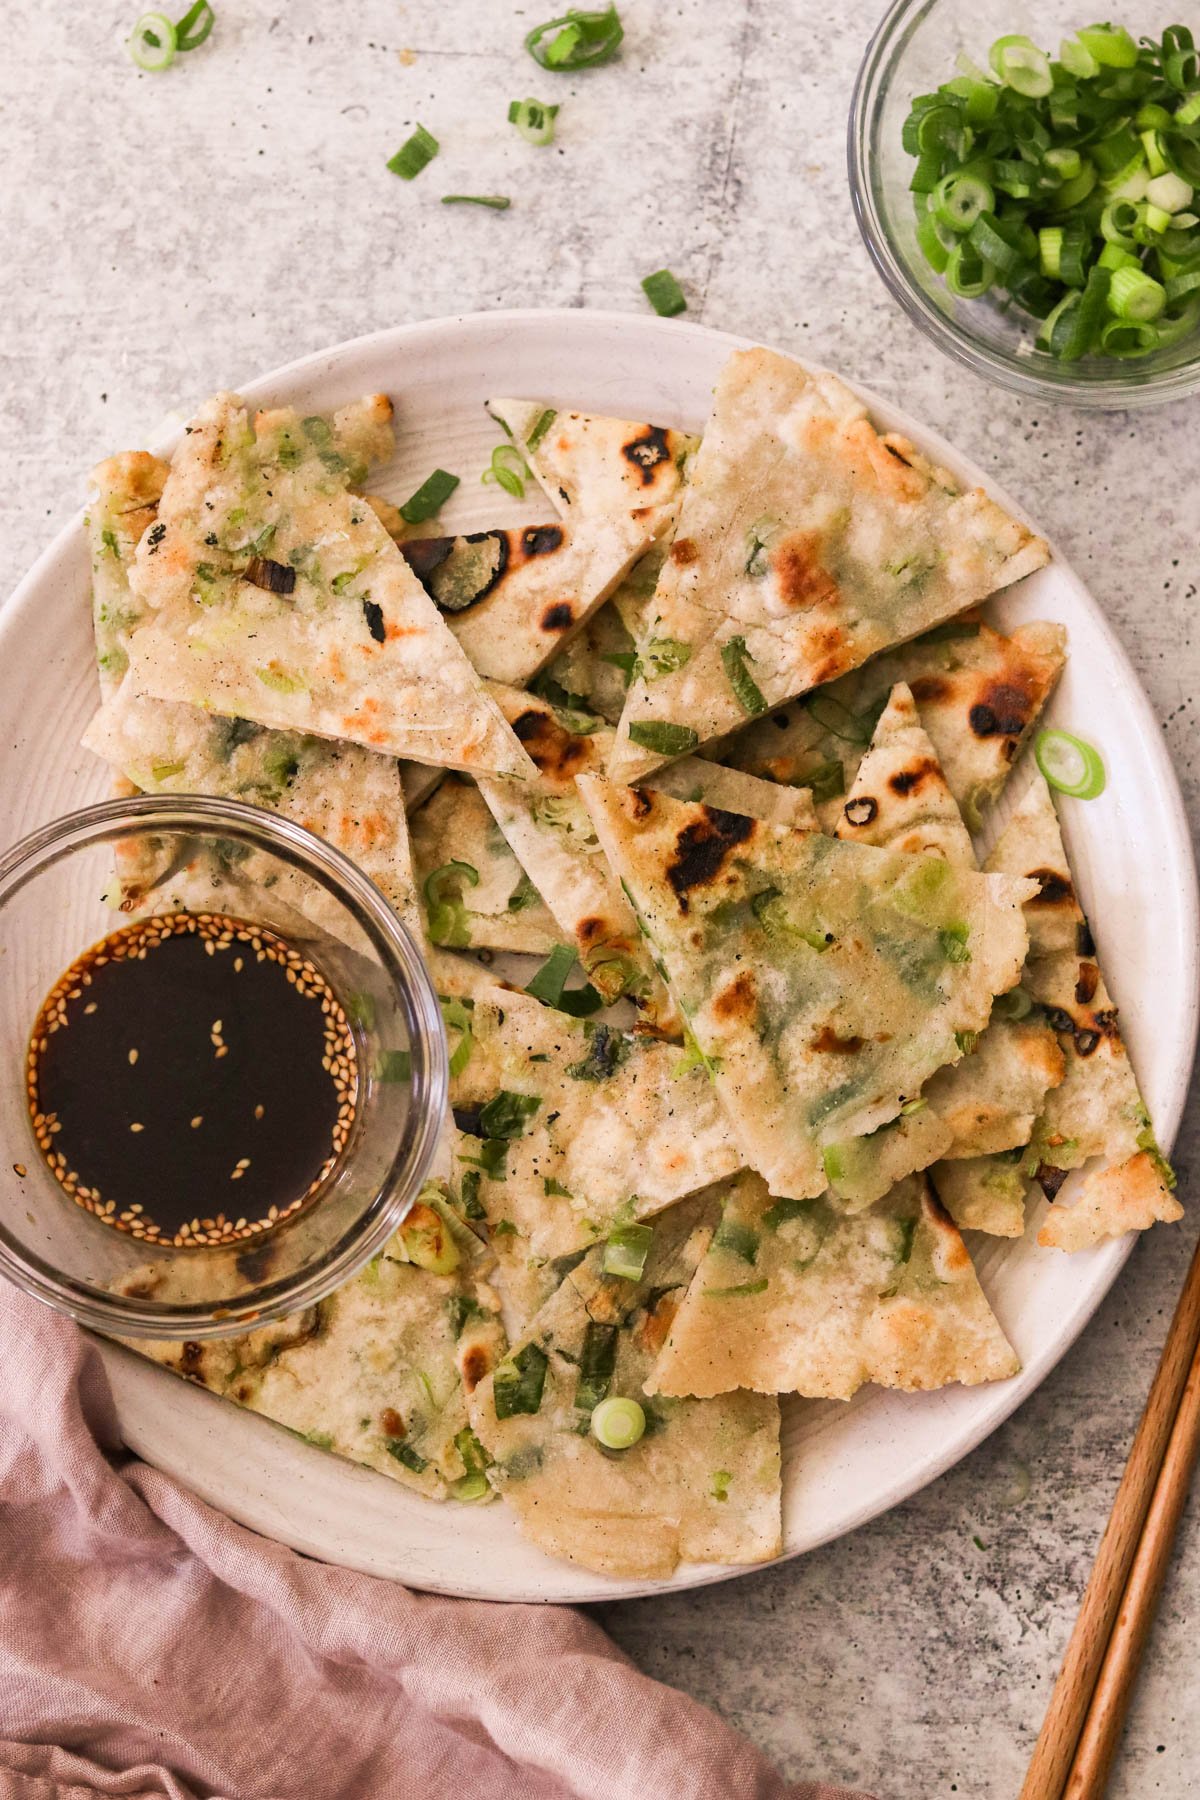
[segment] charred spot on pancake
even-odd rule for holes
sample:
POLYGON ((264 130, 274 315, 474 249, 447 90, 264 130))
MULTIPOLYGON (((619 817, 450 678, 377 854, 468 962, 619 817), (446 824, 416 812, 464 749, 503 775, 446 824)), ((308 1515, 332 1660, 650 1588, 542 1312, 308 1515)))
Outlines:
POLYGON ((747 968, 738 973, 735 979, 716 994, 712 1002, 712 1010, 715 1017, 724 1021, 740 1020, 748 1024, 753 1023, 757 1012, 757 990, 752 972, 747 968))
POLYGON ((860 796, 847 802, 843 810, 845 818, 850 825, 857 827, 864 827, 871 824, 878 815, 878 802, 871 796, 860 796))
POLYGON ((790 725, 790 715, 785 711, 780 711, 771 714, 771 722, 775 727, 781 731, 785 731, 789 729, 790 725))
POLYGON ((580 945, 587 948, 605 939, 607 928, 604 919, 594 916, 588 916, 580 921, 576 927, 576 935, 580 945))
POLYGON ((660 464, 671 461, 671 453, 664 428, 647 426, 641 434, 622 445, 621 453, 639 472, 643 485, 651 485, 655 479, 654 471, 660 464))
POLYGON ((1076 1031, 1074 1040, 1077 1053, 1084 1058, 1090 1056, 1098 1046, 1101 1040, 1101 1033, 1091 1029, 1082 1029, 1076 1031))
POLYGON ((456 540, 452 536, 404 541, 400 546, 401 554, 419 580, 423 580, 449 558, 456 540))
POLYGON ((627 802, 627 809, 631 818, 637 821, 645 820, 653 810, 653 800, 652 795, 642 788, 635 788, 630 790, 627 802))
POLYGON ((934 705, 942 703, 949 699, 953 691, 952 685, 945 677, 938 675, 926 675, 917 677, 910 681, 909 686, 915 702, 919 704, 934 705))
POLYGON ((672 545, 670 553, 672 561, 681 566, 688 566, 697 560, 699 553, 697 546, 691 538, 676 538, 672 545))
POLYGON ((859 1035, 841 1036, 827 1023, 812 1041, 812 1048, 820 1052, 834 1054, 853 1054, 862 1048, 864 1040, 859 1035))
POLYGON ((181 1373, 194 1377, 200 1373, 203 1361, 203 1345, 196 1341, 185 1341, 181 1347, 179 1367, 181 1373))
POLYGON ((909 795, 921 786, 926 777, 936 775, 940 766, 934 758, 924 758, 903 769, 898 771, 889 778, 889 785, 894 793, 902 797, 909 795))
POLYGON ((774 573, 780 598, 785 606, 799 611, 838 599, 838 586, 820 560, 821 537, 816 532, 794 531, 780 538, 771 548, 769 562, 774 573))
POLYGON ((1046 1015, 1051 1028, 1056 1032, 1068 1034, 1073 1034, 1075 1029, 1075 1022, 1070 1014, 1066 1009, 1059 1007, 1048 1007, 1046 1015))
POLYGON ((549 779, 568 781, 588 766, 591 756, 588 740, 570 733, 548 712, 530 709, 513 721, 512 729, 525 748, 541 774, 549 779))
POLYGON ((1050 1201, 1054 1200, 1067 1178, 1069 1171, 1043 1162, 1037 1169, 1036 1178, 1046 1198, 1050 1201))
POLYGON ((480 1381, 490 1372, 491 1362, 487 1348, 482 1344, 473 1344, 466 1349, 461 1359, 460 1370, 464 1389, 468 1394, 472 1393, 480 1381))
POLYGON ((1095 956, 1096 946, 1087 920, 1083 919, 1077 926, 1076 933, 1076 950, 1079 955, 1085 957, 1095 956))
POLYGON ((563 542, 563 531, 560 525, 547 525, 538 527, 529 527, 523 531, 521 539, 521 551, 528 558, 550 554, 559 549, 563 542))
POLYGON ((1093 1025, 1104 1035, 1116 1041, 1120 1039, 1117 1021, 1117 1013, 1115 1009, 1109 1008, 1097 1012, 1092 1015, 1093 1025))
POLYGON ((1075 989, 1075 1000, 1081 1006, 1088 1006, 1096 994, 1099 981, 1099 967, 1093 962, 1081 961, 1078 967, 1075 989))
POLYGON ((381 644, 386 641, 386 631, 381 607, 376 603, 365 598, 362 603, 364 618, 370 635, 374 641, 381 644))
POLYGON ((980 738, 1002 736, 1020 737, 1032 715, 1033 701, 1027 685, 997 681, 986 688, 982 697, 971 706, 968 716, 970 727, 980 738))
POLYGON ((1075 901, 1074 891, 1069 878, 1057 871, 1047 868, 1037 868, 1029 872, 1029 878, 1039 883, 1039 891, 1028 904, 1034 906, 1056 906, 1075 901))
POLYGON ((394 1408, 388 1407, 383 1409, 380 1418, 380 1426, 383 1433, 389 1438, 400 1439, 406 1435, 406 1427, 403 1419, 394 1408))
POLYGON ((733 849, 750 839, 755 829, 755 822, 746 816, 704 806, 700 816, 681 831, 677 839, 674 858, 667 867, 667 877, 680 902, 681 910, 687 913, 689 890, 713 883, 733 849))
POLYGON ((560 601, 549 606, 543 614, 541 622, 542 628, 548 632, 562 631, 570 627, 574 621, 573 609, 568 601, 560 601))

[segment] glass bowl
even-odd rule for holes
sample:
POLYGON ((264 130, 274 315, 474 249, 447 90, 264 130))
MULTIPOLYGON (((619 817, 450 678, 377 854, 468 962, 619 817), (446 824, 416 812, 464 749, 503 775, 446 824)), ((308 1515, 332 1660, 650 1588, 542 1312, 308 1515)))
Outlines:
MULTIPOLYGON (((913 96, 931 92, 956 74, 955 60, 960 50, 985 66, 990 45, 1001 35, 1022 33, 1053 55, 1061 39, 1105 13, 1063 0, 1055 4, 1022 4, 1020 0, 896 0, 872 38, 859 71, 849 120, 848 155, 852 201, 865 244, 889 291, 915 324, 956 362, 1019 393, 1095 408, 1132 408, 1164 402, 1200 391, 1200 333, 1132 362, 1093 357, 1065 364, 1034 346, 1039 321, 990 297, 967 301, 953 296, 919 250, 910 185, 914 164, 900 138, 913 96)), ((1169 0, 1152 12, 1140 3, 1113 16, 1134 35, 1157 35, 1181 13, 1169 0)))
POLYGON ((4 1149, 0 1188, 0 1272, 28 1292, 107 1335, 191 1340, 231 1335, 310 1306, 346 1280, 384 1245, 414 1203, 437 1147, 447 1098, 447 1053, 439 1006, 418 948, 381 894, 348 858, 295 823, 241 802, 207 797, 143 797, 89 806, 36 831, 0 858, 0 1026, 7 1064, 0 1080, 0 1128, 4 1149), (77 956, 136 916, 180 910, 220 912, 272 930, 315 963, 343 1004, 355 1035, 359 1078, 358 1104, 347 1144, 321 1191, 292 1220, 232 1245, 182 1248, 140 1240, 95 1218, 54 1179, 35 1140, 25 1087, 28 1038, 43 999, 77 956))

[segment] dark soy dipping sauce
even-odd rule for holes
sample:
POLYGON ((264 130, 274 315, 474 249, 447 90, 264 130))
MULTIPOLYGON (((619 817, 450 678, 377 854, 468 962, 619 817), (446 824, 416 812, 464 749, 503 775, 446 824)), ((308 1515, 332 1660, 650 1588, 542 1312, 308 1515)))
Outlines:
POLYGON ((180 1246, 230 1244, 258 1237, 295 1213, 323 1187, 345 1147, 355 1118, 359 1079, 353 1033, 342 1006, 319 968, 273 932, 227 915, 172 913, 127 926, 87 950, 60 978, 39 1011, 27 1057, 27 1092, 34 1133, 47 1164, 67 1195, 104 1223, 147 1242, 180 1246))

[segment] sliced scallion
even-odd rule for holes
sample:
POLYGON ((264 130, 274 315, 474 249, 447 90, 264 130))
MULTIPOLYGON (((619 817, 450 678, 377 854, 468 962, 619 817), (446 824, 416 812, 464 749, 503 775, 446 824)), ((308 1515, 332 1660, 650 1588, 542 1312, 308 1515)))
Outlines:
POLYGON ((146 12, 139 18, 128 41, 129 54, 137 66, 145 72, 162 72, 174 61, 178 46, 175 26, 162 12, 146 12))
POLYGON ((204 43, 211 33, 215 22, 215 14, 208 0, 195 0, 195 2, 176 24, 176 48, 179 53, 190 52, 204 43))
POLYGON ((1039 769, 1050 786, 1069 797, 1091 800, 1102 793, 1106 784, 1106 773, 1099 752, 1088 742, 1060 729, 1049 728, 1040 731, 1035 742, 1035 758, 1039 769))
POLYGON ((480 481, 485 484, 494 481, 516 499, 524 498, 525 480, 530 472, 519 449, 512 443, 497 445, 492 453, 489 468, 484 471, 480 481))
POLYGON ((601 11, 572 9, 563 15, 533 28, 525 37, 525 48, 538 64, 548 70, 565 73, 601 65, 615 56, 623 39, 623 28, 615 4, 601 11))
POLYGON ((672 272, 665 268, 654 272, 643 279, 641 285, 656 313, 663 317, 674 317, 687 310, 687 302, 680 284, 672 272))
POLYGON ((386 163, 390 171, 405 180, 412 180, 432 161, 439 151, 439 142, 420 124, 394 155, 386 163))
POLYGON ((503 195, 484 195, 450 194, 442 196, 442 205, 453 205, 462 204, 478 206, 497 211, 509 210, 511 203, 510 197, 503 195))
POLYGON ((552 144, 555 133, 555 122, 559 109, 559 104, 547 104, 532 98, 510 102, 507 116, 510 123, 514 124, 519 134, 526 142, 539 147, 552 144))
POLYGON ((409 523, 423 523, 435 515, 459 484, 459 478, 439 468, 432 473, 399 509, 402 517, 409 523))
POLYGON ((591 1413, 591 1431, 599 1443, 610 1450, 625 1450, 636 1444, 645 1435, 646 1415, 641 1405, 633 1399, 611 1395, 600 1402, 591 1413))

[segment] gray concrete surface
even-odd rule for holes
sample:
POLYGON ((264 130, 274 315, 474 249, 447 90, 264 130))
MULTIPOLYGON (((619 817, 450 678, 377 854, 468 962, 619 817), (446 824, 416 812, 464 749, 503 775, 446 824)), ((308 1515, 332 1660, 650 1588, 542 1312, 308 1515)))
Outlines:
MULTIPOLYGON (((1194 633, 1200 577, 1200 401, 1136 417, 1088 414, 1013 399, 950 367, 892 306, 861 248, 850 211, 842 145, 853 76, 879 1, 621 0, 628 33, 622 62, 581 77, 546 76, 521 51, 522 34, 553 7, 504 1, 216 0, 220 22, 208 45, 161 77, 138 76, 121 48, 135 0, 49 6, 11 0, 0 71, 6 178, 0 204, 0 402, 7 466, 0 496, 0 589, 5 591, 82 498, 84 472, 101 454, 141 442, 166 411, 292 357, 391 323, 498 305, 643 307, 638 278, 665 263, 684 281, 692 317, 825 360, 904 402, 992 470, 1056 538, 1108 611, 1150 692, 1196 820, 1200 802, 1193 748, 1200 655, 1194 633), (508 99, 530 94, 563 102, 555 148, 529 150, 504 122, 508 99), (383 166, 418 119, 444 141, 438 164, 409 186, 383 166), (508 214, 439 206, 443 191, 510 192, 508 214)), ((791 1773, 844 1778, 894 1800, 1014 1796, 1151 1373, 1194 1235, 1190 1225, 1143 1241, 1089 1332, 1017 1417, 956 1470, 888 1517, 806 1559, 694 1594, 602 1608, 607 1626, 644 1668, 716 1705, 791 1773), (1010 1505, 1016 1464, 1032 1473, 1028 1498, 1010 1505)), ((1179 1799, 1200 1789, 1200 1690, 1195 1639, 1200 1603, 1200 1510, 1190 1508, 1113 1787, 1114 1800, 1179 1799)), ((1194 1117, 1177 1152, 1185 1198, 1198 1147, 1194 1117)))

